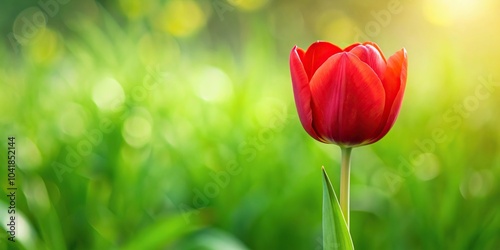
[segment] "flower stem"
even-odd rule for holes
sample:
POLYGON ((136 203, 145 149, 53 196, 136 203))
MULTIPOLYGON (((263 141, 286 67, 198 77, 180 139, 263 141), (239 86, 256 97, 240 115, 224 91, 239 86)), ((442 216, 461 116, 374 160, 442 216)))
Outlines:
POLYGON ((340 191, 340 203, 341 209, 345 219, 348 230, 349 228, 349 221, 350 223, 349 217, 350 203, 349 199, 350 193, 350 164, 351 152, 352 148, 347 148, 341 147, 341 168, 340 191))

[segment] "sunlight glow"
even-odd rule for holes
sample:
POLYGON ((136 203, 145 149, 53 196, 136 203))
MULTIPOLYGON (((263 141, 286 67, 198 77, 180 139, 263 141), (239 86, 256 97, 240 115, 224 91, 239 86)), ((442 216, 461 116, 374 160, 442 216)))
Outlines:
POLYGON ((480 15, 483 8, 480 7, 484 3, 480 1, 468 0, 426 0, 423 5, 423 9, 425 17, 432 23, 436 25, 444 26, 448 26, 460 21, 472 19, 480 15))

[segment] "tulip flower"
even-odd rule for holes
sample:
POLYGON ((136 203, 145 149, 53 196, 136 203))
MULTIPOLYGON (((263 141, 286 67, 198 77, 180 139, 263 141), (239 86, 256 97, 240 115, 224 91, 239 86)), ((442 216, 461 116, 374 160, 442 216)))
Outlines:
POLYGON ((399 112, 406 84, 407 58, 405 49, 401 49, 387 60, 377 45, 371 42, 350 45, 343 50, 331 43, 319 41, 314 43, 305 51, 295 46, 290 54, 290 67, 295 101, 300 120, 307 133, 320 142, 337 144, 342 147, 355 147, 373 143, 384 137, 393 125, 399 112))
POLYGON ((366 145, 376 142, 385 136, 393 125, 399 113, 405 89, 407 76, 407 55, 404 47, 386 60, 379 46, 373 42, 357 43, 342 49, 328 42, 319 41, 312 44, 306 51, 296 46, 292 49, 290 56, 290 67, 295 103, 302 126, 309 135, 320 142, 339 145, 342 153, 340 187, 340 206, 348 229, 349 226, 349 177, 351 148, 366 145))

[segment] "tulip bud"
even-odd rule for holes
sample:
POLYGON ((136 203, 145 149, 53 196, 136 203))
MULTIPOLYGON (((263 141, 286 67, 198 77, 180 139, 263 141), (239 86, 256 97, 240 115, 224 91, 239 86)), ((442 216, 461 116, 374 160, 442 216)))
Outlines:
POLYGON ((336 144, 343 147, 355 147, 373 143, 385 136, 393 125, 399 113, 406 84, 407 74, 407 55, 404 47, 386 60, 378 45, 372 42, 358 43, 351 45, 344 49, 327 42, 318 41, 314 43, 305 51, 295 46, 292 50, 290 56, 290 66, 293 89, 296 106, 301 123, 308 134, 320 142, 336 144))

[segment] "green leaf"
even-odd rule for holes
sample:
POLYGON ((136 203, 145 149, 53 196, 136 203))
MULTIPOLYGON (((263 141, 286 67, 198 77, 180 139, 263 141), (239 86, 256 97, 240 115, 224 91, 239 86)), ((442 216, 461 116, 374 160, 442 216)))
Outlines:
POLYGON ((330 250, 337 249, 346 250, 353 250, 354 248, 352 240, 335 193, 324 167, 322 168, 323 174, 323 250, 330 250))
POLYGON ((164 249, 178 239, 197 230, 199 227, 197 222, 186 222, 184 213, 170 217, 160 218, 154 223, 130 239, 128 243, 119 249, 131 250, 142 249, 164 249))

